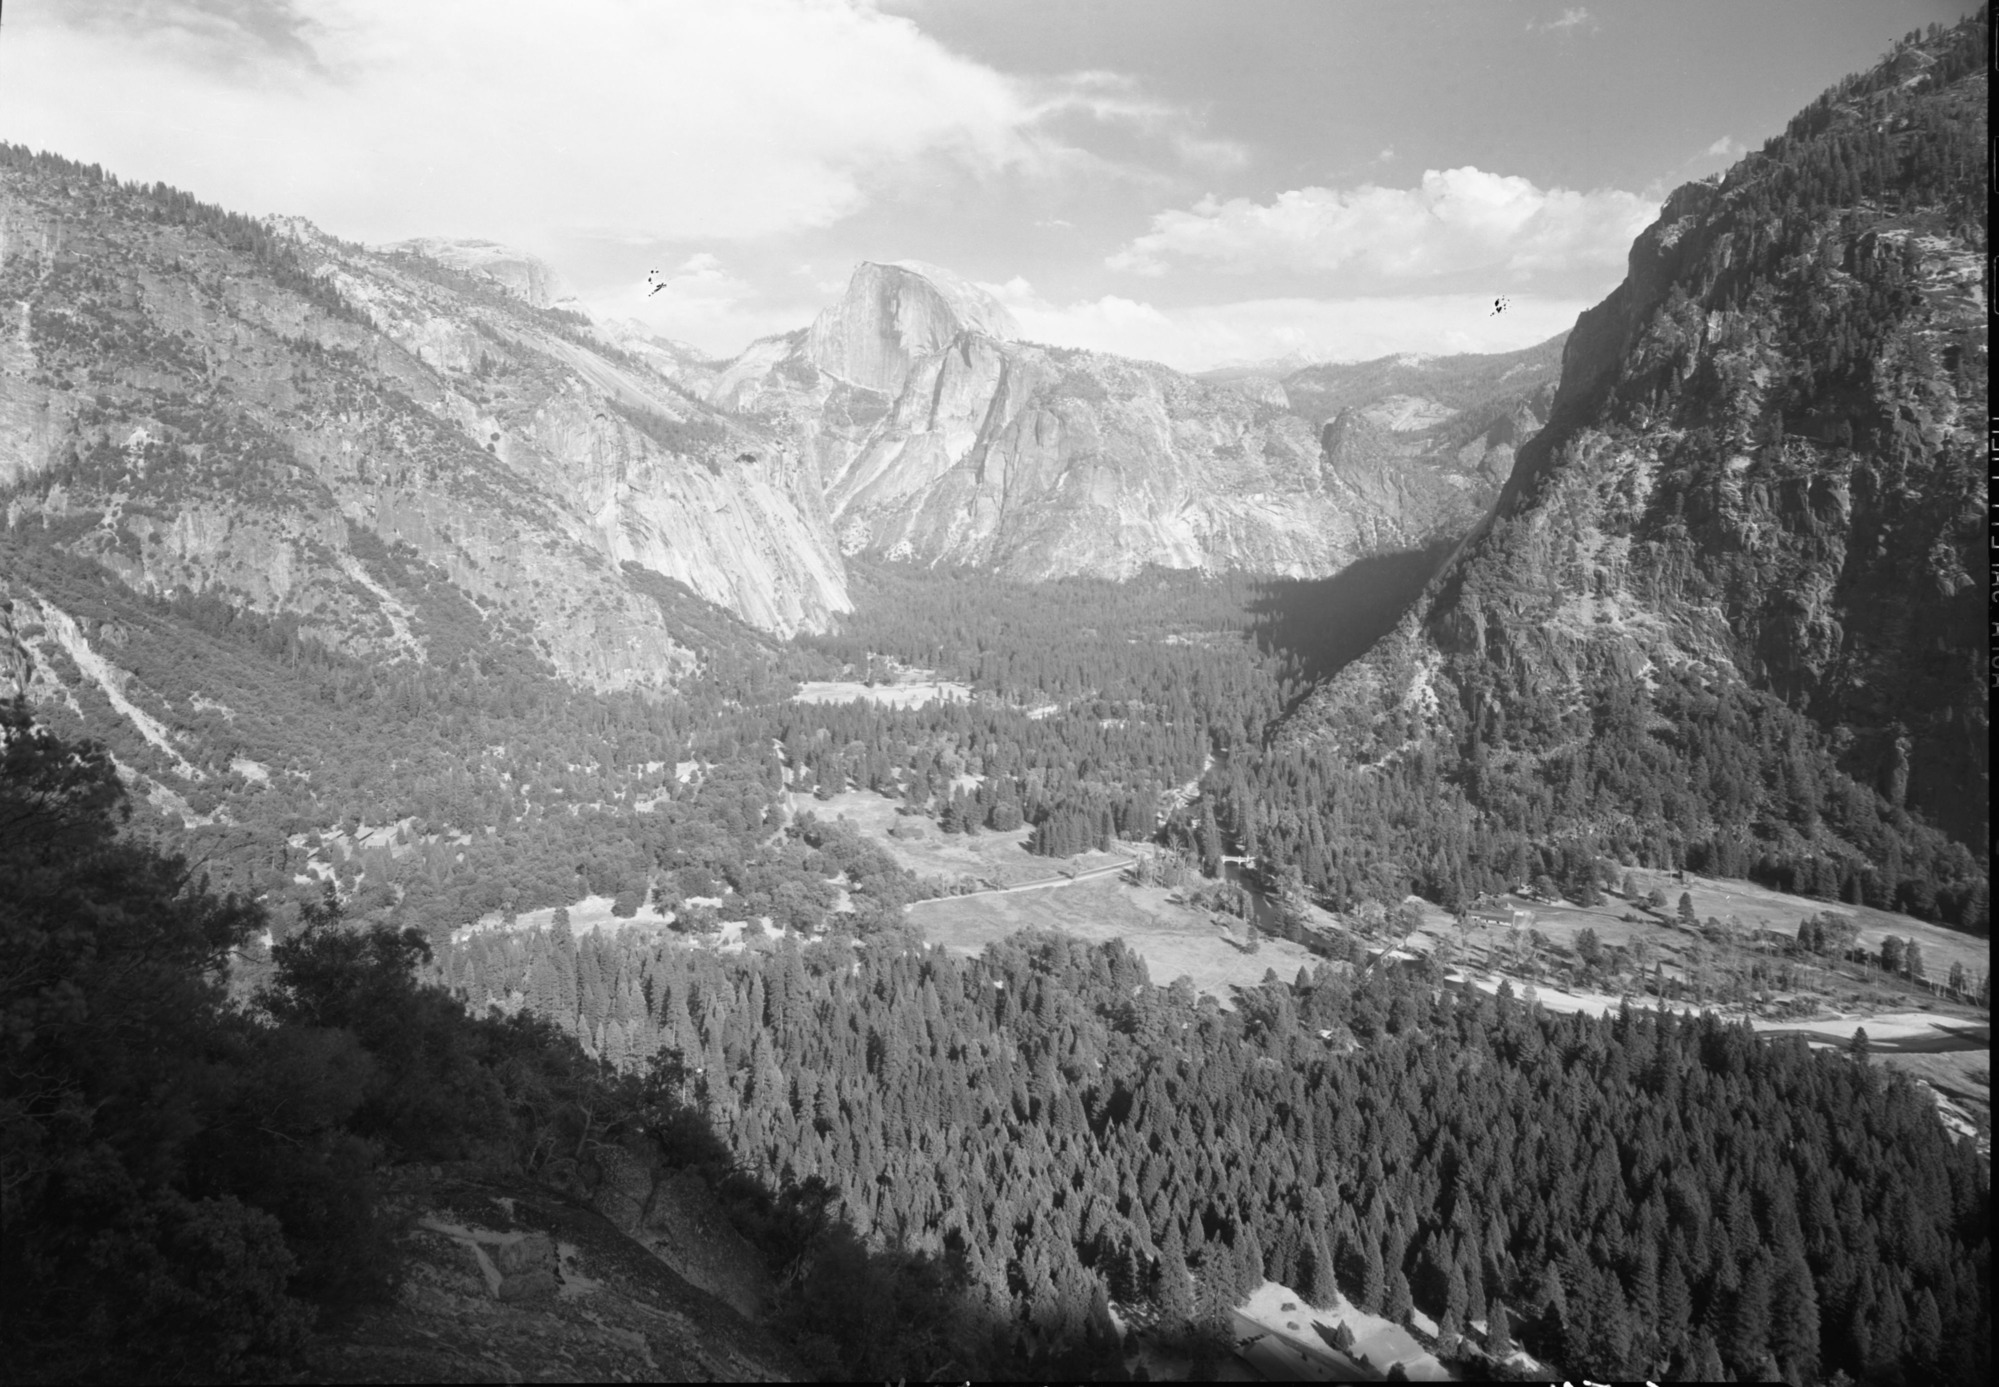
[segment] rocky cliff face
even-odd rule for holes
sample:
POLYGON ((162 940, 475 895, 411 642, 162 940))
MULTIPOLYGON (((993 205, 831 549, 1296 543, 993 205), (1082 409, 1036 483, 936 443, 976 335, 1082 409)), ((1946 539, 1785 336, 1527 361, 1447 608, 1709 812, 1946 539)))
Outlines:
MULTIPOLYGON (((1523 446, 1494 515, 1439 578, 1399 633, 1317 698, 1308 723, 1372 755, 1391 709, 1433 706, 1428 735, 1477 753, 1548 758, 1588 731, 1610 689, 1741 689, 1783 705, 1816 727, 1815 747, 1745 805, 1715 812, 1767 844, 1784 828, 1838 858, 1853 849, 1829 823, 1841 775, 1880 795, 1879 808, 1848 803, 1843 821, 1897 823, 1905 806, 1981 846, 1988 825, 1987 717, 1980 566, 1987 366, 1982 25, 1970 21, 1829 92, 1770 145, 1717 180, 1680 189, 1632 249, 1627 280, 1569 335, 1549 425, 1523 446)), ((1689 737, 1660 728, 1666 752, 1699 785, 1713 772, 1689 737)), ((1601 804, 1598 816, 1644 812, 1641 806, 1601 804)))
POLYGON ((892 395, 901 391, 915 363, 945 351, 961 333, 973 333, 1001 342, 1017 337, 1017 327, 1002 307, 974 287, 936 267, 913 261, 884 265, 865 262, 857 267, 844 298, 821 314, 810 327, 805 344, 805 355, 820 369, 854 385, 892 395))
MULTIPOLYGON (((1079 573, 1122 579, 1149 565, 1324 575, 1367 553, 1414 546, 1475 521, 1496 493, 1499 476, 1481 439, 1492 418, 1461 438, 1450 431, 1467 420, 1463 408, 1358 391, 1353 401, 1381 425, 1368 444, 1323 451, 1318 425, 1269 381, 1199 381, 1158 364, 1018 342, 1003 310, 976 289, 931 266, 861 265, 842 299, 805 331, 757 343, 714 381, 709 400, 795 443, 818 470, 843 550, 920 562, 981 565, 1027 580, 1079 573)), ((1515 395, 1530 396, 1534 382, 1522 378, 1515 395)))
POLYGON ((483 639, 523 643, 567 675, 604 687, 669 683, 696 660, 662 603, 627 570, 631 564, 774 634, 819 628, 848 605, 842 567, 811 467, 696 400, 579 315, 537 306, 553 289, 532 261, 481 243, 369 251, 320 236, 302 223, 254 224, 168 191, 120 187, 88 170, 15 152, 0 171, 0 299, 10 319, 0 351, 0 472, 12 542, 52 544, 94 558, 143 591, 211 590, 262 611, 295 613, 311 633, 348 648, 394 657, 430 657, 438 623, 410 620, 435 577, 459 595, 458 616, 483 639))
MULTIPOLYGON (((626 1230, 588 1207, 587 1191, 578 1188, 568 1199, 535 1182, 460 1168, 410 1166, 390 1171, 387 1205, 400 1221, 404 1276, 394 1305, 364 1307, 324 1327, 304 1354, 310 1380, 331 1382, 486 1381, 799 1381, 806 1370, 794 1353, 740 1310, 627 1236, 626 1230)), ((672 1250, 679 1259, 736 1256, 726 1245, 707 1246, 689 1237, 672 1250)), ((761 1272, 752 1253, 744 1269, 761 1272)))

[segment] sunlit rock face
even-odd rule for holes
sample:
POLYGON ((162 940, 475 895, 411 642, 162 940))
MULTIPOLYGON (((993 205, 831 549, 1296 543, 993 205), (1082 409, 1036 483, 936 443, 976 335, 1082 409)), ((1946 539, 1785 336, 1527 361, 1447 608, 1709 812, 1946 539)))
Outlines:
POLYGON ((4 515, 14 534, 96 561, 136 588, 161 595, 206 591, 254 611, 298 617, 303 632, 345 649, 393 660, 460 659, 469 640, 516 645, 565 675, 597 686, 672 685, 700 659, 689 625, 713 632, 704 602, 739 620, 746 638, 821 629, 850 603, 815 460, 697 399, 708 374, 675 350, 549 304, 561 287, 534 258, 490 243, 422 241, 376 251, 333 240, 297 218, 260 223, 165 207, 147 193, 53 161, 0 173, 0 483, 15 484, 4 515))
POLYGON ((947 350, 960 334, 969 333, 1005 342, 1017 336, 1017 328, 1008 312, 984 292, 936 266, 910 261, 891 264, 862 263, 855 271, 843 298, 814 319, 805 339, 805 356, 819 369, 851 384, 893 395, 901 391, 915 363, 947 350))
MULTIPOLYGON (((935 267, 907 263, 859 266, 842 298, 804 331, 762 340, 723 370, 707 394, 710 402, 789 440, 822 480, 829 513, 844 551, 920 562, 981 565, 1024 579, 1083 574, 1123 579, 1150 565, 1306 575, 1326 574, 1367 553, 1410 547, 1476 522, 1500 483, 1476 437, 1442 439, 1464 409, 1423 398, 1382 426, 1390 442, 1363 457, 1323 451, 1316 420, 1290 405, 1279 382, 1201 381, 1156 363, 1022 342, 1005 310, 982 291, 935 267)), ((1376 382, 1352 397, 1372 406, 1393 384, 1376 382)))

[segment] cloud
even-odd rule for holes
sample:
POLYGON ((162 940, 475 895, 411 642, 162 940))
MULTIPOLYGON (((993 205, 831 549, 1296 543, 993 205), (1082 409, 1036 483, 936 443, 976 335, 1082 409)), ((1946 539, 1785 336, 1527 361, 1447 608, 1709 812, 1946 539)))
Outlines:
POLYGON ((1492 315, 1492 297, 1468 294, 1256 299, 1166 310, 1144 301, 1113 294, 1059 306, 1040 296, 1026 280, 1017 277, 1003 284, 981 284, 1012 312, 1027 340, 1162 361, 1181 370, 1202 370, 1228 361, 1267 360, 1295 354, 1318 360, 1360 360, 1407 351, 1442 353, 1507 351, 1533 345, 1569 328, 1592 299, 1513 295, 1504 315, 1492 315))
POLYGON ((1038 121, 1052 122, 1063 116, 1078 115, 1103 125, 1120 127, 1160 141, 1186 166, 1215 171, 1228 171, 1242 167, 1250 158, 1249 148, 1239 142, 1207 135, 1203 119, 1195 111, 1148 96, 1134 79, 1124 74, 1099 70, 1087 70, 1067 74, 1042 87, 1033 111, 1038 121))
POLYGON ((1369 184, 1345 191, 1316 186, 1287 191, 1268 203, 1207 198, 1188 209, 1165 211, 1154 216, 1151 230, 1108 258, 1111 268, 1156 277, 1176 263, 1192 262, 1230 273, 1283 273, 1333 278, 1348 291, 1414 286, 1475 274, 1502 285, 1586 272, 1594 281, 1603 269, 1621 267, 1634 237, 1657 215, 1657 204, 1629 192, 1542 189, 1525 179, 1466 168, 1426 171, 1418 188, 1398 189, 1369 184))
MULTIPOLYGON (((1151 131, 1163 146, 1199 137, 1198 124, 1109 73, 1025 82, 953 53, 909 22, 861 0, 586 0, 526 13, 466 0, 68 0, 10 5, 0 57, 0 126, 12 137, 106 164, 127 177, 169 180, 238 209, 299 211, 352 238, 384 240, 419 234, 489 236, 547 246, 550 237, 589 235, 631 242, 704 242, 790 233, 830 225, 943 160, 978 176, 1068 177, 1094 166, 1076 140, 1094 121, 1151 131)), ((1183 157, 1225 157, 1195 143, 1183 157)))
POLYGON ((774 298, 730 270, 719 255, 705 251, 687 256, 671 269, 656 270, 637 283, 586 300, 588 307, 606 320, 636 319, 663 336, 691 344, 715 356, 732 356, 756 338, 788 331, 810 320, 815 308, 808 300, 774 298))
POLYGON ((1529 31, 1536 30, 1558 32, 1596 32, 1600 26, 1594 16, 1583 6, 1565 8, 1555 19, 1538 22, 1530 20, 1526 26, 1529 31))
POLYGON ((317 67, 315 44, 323 35, 323 28, 297 0, 63 0, 59 18, 74 28, 102 33, 144 32, 158 49, 171 52, 182 62, 238 73, 251 64, 278 63, 317 67))
POLYGON ((1710 156, 1733 159, 1748 152, 1748 147, 1735 139, 1732 135, 1725 135, 1707 147, 1705 153, 1710 156))

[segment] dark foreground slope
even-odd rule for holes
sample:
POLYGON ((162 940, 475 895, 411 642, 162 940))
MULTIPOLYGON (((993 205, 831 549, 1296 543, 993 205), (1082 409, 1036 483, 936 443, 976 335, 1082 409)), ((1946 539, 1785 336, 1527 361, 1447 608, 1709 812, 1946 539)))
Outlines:
MULTIPOLYGON (((126 798, 105 749, 36 728, 21 700, 0 701, 0 1304, 0 1360, 7 1382, 750 1380, 924 1376, 956 1352, 931 1352, 955 1333, 981 1346, 997 1336, 956 1311, 946 1271, 930 1258, 873 1251, 827 1211, 824 1193, 743 1177, 656 1046, 621 1072, 593 1058, 556 1025, 532 1015, 470 1014, 464 999, 418 974, 430 954, 417 931, 345 921, 331 897, 297 933, 265 952, 255 941, 271 921, 243 897, 220 897, 126 824, 126 798)), ((958 1354, 983 1376, 1024 1376, 1028 1365, 958 1354)))
POLYGON ((1523 449, 1496 511, 1393 636, 1313 699, 1297 733, 1369 762, 1422 747, 1479 806, 1486 865, 1503 874, 1507 835, 1584 841, 1732 875, 1755 870, 1786 883, 1982 924, 1986 887, 1967 850, 1988 834, 1987 719, 1978 564, 1987 365, 1984 268, 1986 92, 1983 18, 1906 43, 1873 71, 1839 84, 1724 179, 1681 188, 1632 250, 1628 280, 1571 333, 1551 424, 1523 449))

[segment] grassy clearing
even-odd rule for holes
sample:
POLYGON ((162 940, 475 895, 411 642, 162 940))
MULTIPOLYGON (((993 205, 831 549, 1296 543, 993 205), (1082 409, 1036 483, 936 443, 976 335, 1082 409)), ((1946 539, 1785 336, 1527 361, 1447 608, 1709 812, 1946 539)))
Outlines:
MULTIPOLYGON (((921 878, 974 879, 1000 889, 1050 881, 1048 888, 937 898, 910 906, 909 919, 931 940, 969 956, 1022 929, 1054 930, 1093 942, 1121 939, 1145 960, 1155 983, 1186 975, 1198 990, 1229 1006, 1234 988, 1256 986, 1271 968, 1285 980, 1324 961, 1297 944, 1265 935, 1256 954, 1243 952, 1241 921, 1222 922, 1163 887, 1138 887, 1114 873, 1068 881, 1065 871, 1089 872, 1117 861, 1094 852, 1063 861, 1031 856, 1024 847, 1030 830, 945 836, 929 819, 897 814, 901 801, 853 790, 826 800, 794 793, 792 810, 845 818, 921 878)), ((1991 966, 1989 942, 1897 913, 1785 895, 1747 882, 1633 870, 1631 882, 1640 899, 1656 888, 1668 898, 1665 911, 1657 914, 1613 893, 1595 908, 1509 896, 1495 907, 1502 916, 1514 908, 1533 911, 1533 927, 1548 943, 1527 967, 1516 953, 1523 939, 1498 926, 1459 931, 1452 917, 1426 904, 1421 929, 1399 943, 1413 953, 1446 949, 1453 970, 1491 992, 1507 976, 1518 993, 1533 984, 1538 1001, 1553 1011, 1614 1011, 1624 995, 1617 982, 1586 988, 1574 980, 1574 939, 1588 927, 1606 949, 1642 945, 1668 980, 1717 982, 1724 951, 1676 922, 1679 895, 1689 894, 1697 918, 1738 921, 1744 941, 1765 933, 1794 939, 1804 918, 1833 909, 1859 925, 1858 945, 1876 953, 1889 934, 1920 943, 1930 979, 1940 982, 1956 962, 1976 976, 1991 966)), ((1751 1022, 1766 1033, 1803 1033, 1813 1044, 1844 1044, 1856 1027, 1866 1026, 1879 1064, 1906 1070, 1932 1087, 1947 1125, 1990 1143, 1989 1017, 1922 986, 1869 969, 1813 967, 1787 992, 1759 989, 1771 1002, 1751 1022), (1776 1004, 1789 1004, 1796 1015, 1775 1016, 1776 1004)), ((1707 998, 1669 1002, 1675 1010, 1741 1015, 1740 1006, 1707 998)), ((1333 935, 1348 924, 1320 908, 1309 907, 1309 925, 1333 935)), ((1734 962, 1779 959, 1745 943, 1734 962)), ((1634 1005, 1658 1006, 1658 999, 1633 989, 1634 1005)), ((1377 932, 1371 949, 1396 942, 1377 932)))
MULTIPOLYGON (((1242 952, 1240 925, 1227 932, 1206 913, 1173 902, 1166 887, 1134 887, 1113 874, 1040 890, 937 899, 911 905, 908 915, 928 939, 961 953, 976 955, 988 945, 1023 929, 1054 930, 1094 943, 1120 938, 1145 961, 1153 982, 1163 985, 1185 974, 1199 992, 1213 996, 1226 1007, 1232 1001, 1232 987, 1255 987, 1272 968, 1285 980, 1320 961, 1298 944, 1266 937, 1255 954, 1242 952)), ((1107 860, 1100 854, 1088 854, 1073 860, 1084 868, 1107 860)))
POLYGON ((861 681, 849 680, 805 682, 793 697, 793 702, 827 704, 865 701, 895 708, 915 708, 931 702, 968 701, 971 695, 970 685, 938 679, 928 670, 904 670, 893 683, 877 683, 871 686, 861 681))
MULTIPOLYGON (((1557 969, 1571 961, 1575 938, 1583 928, 1593 929, 1605 948, 1643 944, 1653 959, 1664 961, 1668 977, 1686 978, 1701 936, 1678 925, 1677 907, 1680 894, 1688 894, 1698 920, 1716 919, 1739 926, 1745 957, 1777 959, 1776 950, 1759 947, 1764 934, 1795 940, 1803 919, 1829 911, 1852 919, 1859 928, 1858 945, 1878 956, 1882 941, 1891 934, 1920 944, 1929 980, 1940 985, 1956 962, 1975 978, 1991 967, 1990 941, 1894 912, 1786 895, 1747 882, 1688 876, 1683 883, 1669 873, 1630 872, 1638 898, 1658 889, 1667 897, 1665 910, 1656 913, 1613 893, 1595 908, 1510 896, 1498 903, 1498 914, 1517 908, 1533 912, 1533 928, 1558 948, 1543 958, 1557 969)), ((1814 965, 1793 993, 1817 1001, 1819 1016, 1861 1016, 1900 1011, 1934 1011, 1940 1016, 1981 1014, 1926 987, 1870 970, 1814 965)), ((1438 908, 1425 906, 1423 931, 1409 943, 1426 951, 1447 939, 1457 940, 1459 960, 1473 968, 1499 972, 1513 942, 1504 928, 1474 928, 1460 939, 1453 920, 1438 908)))
MULTIPOLYGON (((811 794, 792 792, 788 797, 792 814, 811 812, 824 821, 843 818, 886 850, 896 862, 922 878, 942 877, 952 881, 964 875, 1002 887, 1059 876, 1062 864, 1051 859, 1031 855, 1025 847, 1032 830, 1026 827, 1006 833, 945 834, 931 818, 897 813, 904 802, 864 790, 843 792, 824 801, 811 794), (895 836, 890 830, 899 829, 912 836, 895 836)), ((1098 865, 1110 859, 1096 855, 1098 865)))
MULTIPOLYGON (((1057 930, 1092 942, 1121 938, 1146 962, 1154 982, 1164 984, 1186 974, 1198 990, 1230 1005, 1232 987, 1258 985, 1269 968, 1288 981, 1299 969, 1323 962, 1299 945, 1265 936, 1256 954, 1243 953, 1241 921, 1220 925, 1208 912, 1179 904, 1167 888, 1134 886, 1115 873, 1068 881, 1065 872, 1089 873, 1119 863, 1120 855, 1092 852, 1061 860, 1030 855, 1025 848, 1031 829, 947 836, 930 820, 896 813, 901 801, 862 791, 849 791, 823 801, 799 792, 790 796, 792 811, 846 819, 921 878, 972 878, 1002 889, 1004 893, 943 897, 911 905, 908 918, 932 941, 974 956, 988 944, 1023 929, 1057 930), (1018 891, 1007 889, 1034 883, 1052 883, 1045 889, 1018 891), (921 836, 891 836, 897 826, 921 836)), ((1332 917, 1314 909, 1314 924, 1329 925, 1332 917)), ((1140 844, 1120 846, 1134 855, 1146 851, 1140 844)))

